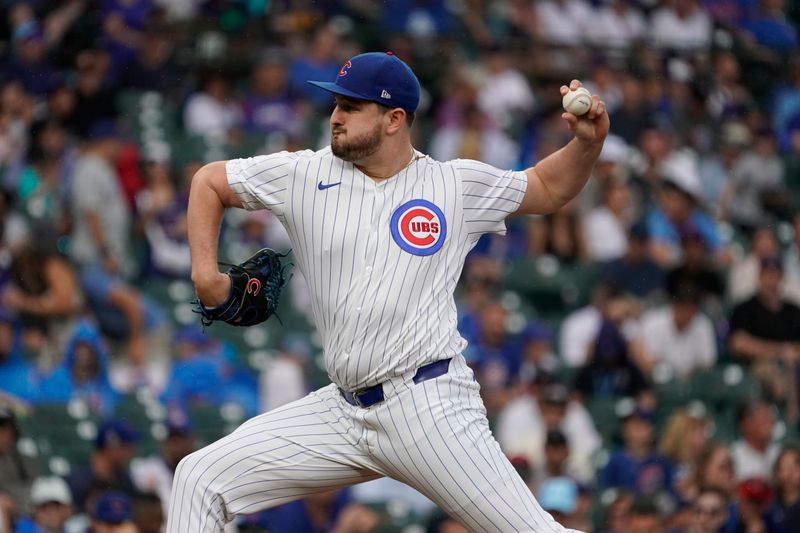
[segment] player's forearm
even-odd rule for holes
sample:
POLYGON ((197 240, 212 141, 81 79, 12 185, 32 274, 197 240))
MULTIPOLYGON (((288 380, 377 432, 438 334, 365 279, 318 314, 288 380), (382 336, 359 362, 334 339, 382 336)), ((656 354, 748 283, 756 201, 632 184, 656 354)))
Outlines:
POLYGON ((218 242, 221 223, 226 207, 241 207, 239 200, 227 184, 227 176, 224 162, 217 162, 206 165, 195 174, 192 183, 187 213, 188 235, 191 259, 191 274, 199 299, 205 306, 212 307, 219 305, 226 300, 230 290, 230 281, 227 275, 220 273, 217 262, 218 242))
POLYGON ((535 165, 534 169, 549 197, 554 211, 558 210, 575 197, 582 189, 590 177, 594 164, 602 150, 603 142, 588 142, 574 137, 567 145, 545 158, 535 165))

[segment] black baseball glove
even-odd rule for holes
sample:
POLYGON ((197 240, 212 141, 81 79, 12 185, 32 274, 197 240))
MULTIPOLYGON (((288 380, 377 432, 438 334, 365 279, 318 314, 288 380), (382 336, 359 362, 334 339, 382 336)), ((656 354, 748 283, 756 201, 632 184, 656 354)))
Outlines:
POLYGON ((200 313, 203 326, 209 326, 216 321, 222 321, 234 326, 250 326, 263 322, 275 314, 278 304, 281 291, 287 282, 283 271, 290 265, 282 265, 281 259, 289 253, 280 254, 268 247, 260 250, 239 265, 230 265, 227 274, 232 282, 228 299, 221 305, 211 308, 203 306, 199 299, 195 300, 195 312, 200 313))

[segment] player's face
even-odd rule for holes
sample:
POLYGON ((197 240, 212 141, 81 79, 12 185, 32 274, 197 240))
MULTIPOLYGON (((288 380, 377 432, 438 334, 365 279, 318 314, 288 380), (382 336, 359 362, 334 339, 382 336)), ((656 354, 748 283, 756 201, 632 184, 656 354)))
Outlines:
POLYGON ((378 151, 382 140, 382 122, 383 114, 378 105, 373 103, 336 96, 336 106, 330 117, 331 131, 331 150, 334 155, 346 161, 357 162, 374 154, 378 151))

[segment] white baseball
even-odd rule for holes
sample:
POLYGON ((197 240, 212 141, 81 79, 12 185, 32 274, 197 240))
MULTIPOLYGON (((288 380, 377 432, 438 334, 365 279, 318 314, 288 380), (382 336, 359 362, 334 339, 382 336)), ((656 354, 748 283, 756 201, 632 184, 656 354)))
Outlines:
POLYGON ((576 116, 580 116, 588 112, 592 104, 592 95, 586 88, 582 87, 575 90, 570 90, 563 96, 562 101, 563 108, 568 112, 576 116))

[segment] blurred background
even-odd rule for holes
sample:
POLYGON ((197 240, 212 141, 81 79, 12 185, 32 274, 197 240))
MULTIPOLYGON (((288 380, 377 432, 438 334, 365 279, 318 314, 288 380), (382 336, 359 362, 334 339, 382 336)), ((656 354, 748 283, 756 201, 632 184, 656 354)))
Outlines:
MULTIPOLYGON (((331 95, 304 82, 334 78, 345 59, 362 51, 391 50, 415 69, 424 91, 414 130, 415 147, 438 159, 475 158, 503 168, 525 169, 569 141, 557 87, 576 77, 607 103, 612 129, 588 186, 572 203, 551 216, 509 218, 507 237, 485 236, 468 257, 457 292, 460 325, 497 440, 546 509, 568 526, 588 532, 787 533, 800 531, 800 405, 798 395, 800 348, 800 3, 778 0, 0 0, 0 532, 160 531, 175 465, 187 453, 231 431, 246 418, 291 401, 327 383, 304 280, 297 270, 281 301, 278 320, 242 331, 218 323, 203 331, 193 311, 185 211, 190 178, 202 164, 216 160, 327 145, 331 95)), ((230 529, 245 532, 465 532, 417 493, 387 479, 243 517, 230 529)), ((291 245, 276 218, 265 212, 229 212, 222 229, 221 258, 235 264, 263 246, 287 251, 291 245)))

